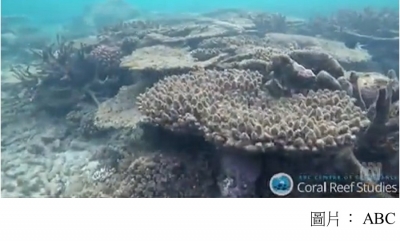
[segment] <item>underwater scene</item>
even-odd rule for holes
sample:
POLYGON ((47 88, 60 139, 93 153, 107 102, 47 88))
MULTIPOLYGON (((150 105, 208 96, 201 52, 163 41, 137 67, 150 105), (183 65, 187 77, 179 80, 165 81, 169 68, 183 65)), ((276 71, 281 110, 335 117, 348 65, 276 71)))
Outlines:
POLYGON ((231 1, 129 0, 44 1, 2 0, 1 12, 1 197, 42 198, 269 198, 277 197, 300 198, 398 198, 399 179, 399 1, 314 1, 264 0, 231 1))

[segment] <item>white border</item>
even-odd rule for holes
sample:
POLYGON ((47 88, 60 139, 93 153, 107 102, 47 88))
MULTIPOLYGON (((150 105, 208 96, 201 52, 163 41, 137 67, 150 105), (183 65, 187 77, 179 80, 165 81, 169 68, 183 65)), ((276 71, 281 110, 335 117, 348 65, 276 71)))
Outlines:
POLYGON ((299 199, 278 198, 274 199, 117 199, 1 199, 0 212, 0 240, 59 240, 144 240, 211 240, 269 240, 278 238, 284 241, 296 238, 306 238, 310 240, 347 240, 356 238, 360 240, 381 240, 398 237, 399 223, 399 199, 299 199), (339 226, 319 227, 311 226, 311 211, 318 212, 339 212, 339 226), (393 212, 398 216, 390 217, 390 221, 396 221, 393 225, 384 224, 378 225, 363 225, 366 214, 374 212, 388 213, 393 212))

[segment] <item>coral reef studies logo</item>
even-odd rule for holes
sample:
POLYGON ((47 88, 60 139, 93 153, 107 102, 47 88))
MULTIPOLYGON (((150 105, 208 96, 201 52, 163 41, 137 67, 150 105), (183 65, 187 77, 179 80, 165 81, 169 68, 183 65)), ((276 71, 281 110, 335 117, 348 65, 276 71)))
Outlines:
POLYGON ((278 196, 285 196, 291 193, 293 189, 294 185, 294 184, 293 180, 291 176, 285 173, 277 173, 272 176, 269 182, 269 186, 272 193, 278 196))
POLYGON ((363 168, 361 168, 359 177, 361 181, 368 181, 379 182, 381 178, 382 163, 364 162, 360 163, 362 164, 363 168))

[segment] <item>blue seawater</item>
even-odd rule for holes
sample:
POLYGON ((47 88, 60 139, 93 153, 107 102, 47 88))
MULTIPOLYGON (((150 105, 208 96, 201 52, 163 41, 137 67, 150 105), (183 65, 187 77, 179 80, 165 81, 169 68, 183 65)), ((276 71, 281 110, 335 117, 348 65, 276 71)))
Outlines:
MULTIPOLYGON (((328 14, 336 10, 346 8, 359 9, 367 6, 376 7, 382 7, 399 8, 399 0, 368 0, 358 1, 338 0, 334 1, 318 0, 306 0, 302 1, 286 0, 220 0, 216 1, 206 0, 125 0, 140 10, 147 11, 153 11, 169 13, 188 12, 204 12, 217 9, 226 8, 239 8, 249 10, 262 10, 281 13, 287 15, 299 17, 308 17, 316 13, 323 14, 328 14)), ((1 0, 1 11, 2 15, 14 15, 21 14, 26 15, 39 22, 54 23, 64 22, 82 13, 87 5, 106 1, 104 0, 9 0, 1 0)))

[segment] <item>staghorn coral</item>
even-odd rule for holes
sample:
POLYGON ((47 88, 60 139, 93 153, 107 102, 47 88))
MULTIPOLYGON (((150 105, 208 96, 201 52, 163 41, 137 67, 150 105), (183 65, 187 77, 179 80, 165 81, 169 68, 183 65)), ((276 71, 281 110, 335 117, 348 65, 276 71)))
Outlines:
POLYGON ((232 147, 253 152, 265 152, 283 149, 289 151, 323 151, 346 145, 350 145, 355 141, 355 136, 360 130, 368 125, 369 121, 360 108, 354 105, 353 101, 345 92, 335 91, 310 91, 307 96, 295 95, 291 98, 282 98, 278 100, 266 99, 260 87, 262 76, 256 72, 236 70, 215 71, 209 70, 204 70, 184 75, 168 77, 138 97, 138 108, 144 115, 148 116, 151 123, 176 131, 195 133, 205 136, 207 140, 226 147, 232 147))
POLYGON ((32 52, 41 58, 42 62, 33 68, 29 66, 24 69, 15 66, 11 70, 16 76, 26 87, 29 92, 31 101, 35 103, 37 107, 51 111, 54 113, 63 113, 67 112, 76 104, 81 101, 84 94, 84 89, 94 78, 95 70, 86 55, 86 49, 82 46, 76 50, 71 42, 67 42, 62 38, 57 35, 57 43, 42 50, 32 52))
POLYGON ((82 101, 89 99, 98 105, 99 104, 98 97, 106 97, 114 94, 122 84, 131 82, 131 78, 126 71, 119 69, 119 49, 102 45, 96 47, 93 45, 90 46, 80 45, 77 49, 74 42, 69 42, 57 35, 57 43, 42 50, 32 50, 32 53, 40 57, 42 61, 41 63, 35 63, 34 69, 30 66, 24 68, 20 66, 12 67, 11 71, 15 74, 18 79, 25 85, 30 95, 30 99, 39 109, 43 109, 58 115, 63 115, 67 113, 82 101))

